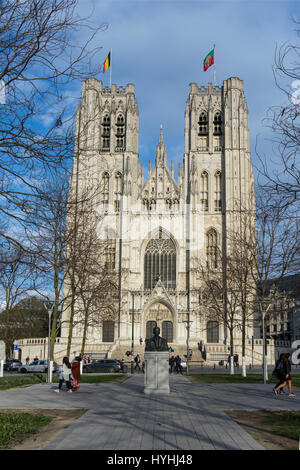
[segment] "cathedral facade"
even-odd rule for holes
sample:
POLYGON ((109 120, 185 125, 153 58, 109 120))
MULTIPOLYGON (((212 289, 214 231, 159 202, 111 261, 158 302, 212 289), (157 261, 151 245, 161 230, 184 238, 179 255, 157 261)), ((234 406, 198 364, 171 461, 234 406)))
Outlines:
MULTIPOLYGON (((184 150, 183 161, 179 163, 176 178, 173 161, 168 165, 162 125, 158 130, 155 162, 149 164, 146 177, 138 153, 139 113, 133 85, 104 87, 101 81, 90 79, 83 82, 81 99, 77 113, 76 147, 70 191, 82 192, 84 188, 99 185, 99 193, 91 206, 90 217, 95 218, 98 236, 109 239, 110 245, 105 261, 107 269, 114 274, 115 295, 111 295, 110 314, 88 329, 85 352, 96 356, 105 352, 112 358, 118 350, 120 355, 151 336, 155 325, 160 326, 161 334, 174 349, 188 346, 195 349, 200 341, 205 345, 212 358, 220 359, 227 354, 228 334, 223 323, 206 317, 204 301, 201 296, 201 278, 199 264, 219 269, 217 252, 226 250, 226 234, 235 222, 235 211, 243 202, 250 201, 255 211, 254 182, 249 146, 248 111, 242 81, 235 76, 223 81, 223 86, 200 86, 191 82, 185 109, 184 150)), ((83 327, 78 323, 74 328, 72 349, 79 351, 83 327)), ((68 310, 63 319, 61 342, 68 337, 68 310)), ((253 325, 247 325, 247 339, 253 336, 253 325)))

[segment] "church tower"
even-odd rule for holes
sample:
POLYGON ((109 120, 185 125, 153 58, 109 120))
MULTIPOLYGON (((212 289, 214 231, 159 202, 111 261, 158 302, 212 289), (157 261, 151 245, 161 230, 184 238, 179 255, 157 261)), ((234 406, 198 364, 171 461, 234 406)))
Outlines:
POLYGON ((134 93, 134 85, 129 84, 125 87, 118 87, 114 84, 110 87, 103 87, 102 82, 94 79, 90 79, 82 83, 82 97, 77 110, 77 118, 75 155, 79 156, 77 160, 75 159, 73 171, 73 180, 78 173, 80 180, 96 184, 96 179, 100 184, 100 203, 106 209, 110 206, 114 207, 115 212, 119 211, 122 180, 124 185, 124 192, 137 197, 137 182, 140 176, 140 170, 138 160, 138 147, 139 115, 138 108, 134 93))

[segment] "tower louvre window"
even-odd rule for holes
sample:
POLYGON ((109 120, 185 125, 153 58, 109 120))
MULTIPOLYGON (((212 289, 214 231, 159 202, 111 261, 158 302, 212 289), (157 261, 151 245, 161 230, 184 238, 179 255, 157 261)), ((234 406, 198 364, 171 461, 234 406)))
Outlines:
POLYGON ((200 115, 198 124, 199 126, 199 130, 198 134, 199 136, 208 135, 208 120, 207 113, 203 111, 200 115))
POLYGON ((125 119, 123 115, 121 114, 120 113, 117 117, 116 124, 116 150, 125 150, 125 119))
POLYGON ((222 135, 222 121, 221 112, 219 111, 217 111, 214 116, 213 124, 214 128, 214 132, 213 133, 218 136, 222 135))
POLYGON ((109 151, 110 149, 110 128, 111 124, 110 117, 107 113, 103 117, 102 123, 101 140, 101 149, 105 151, 109 151))

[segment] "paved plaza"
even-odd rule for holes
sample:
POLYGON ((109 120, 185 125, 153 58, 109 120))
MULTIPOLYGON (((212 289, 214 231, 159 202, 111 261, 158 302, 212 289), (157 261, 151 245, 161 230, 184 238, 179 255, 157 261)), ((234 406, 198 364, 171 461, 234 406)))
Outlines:
POLYGON ((262 446, 241 427, 227 416, 223 410, 255 410, 259 409, 278 410, 283 409, 300 410, 300 393, 293 400, 286 395, 276 398, 272 394, 272 384, 262 385, 232 384, 192 384, 186 377, 179 375, 170 376, 170 395, 149 397, 144 395, 143 390, 144 375, 137 373, 121 383, 91 384, 82 384, 78 392, 71 394, 66 392, 54 393, 55 384, 40 384, 25 388, 0 391, 0 408, 67 409, 83 408, 89 410, 43 448, 47 450, 219 450, 263 450, 262 446))

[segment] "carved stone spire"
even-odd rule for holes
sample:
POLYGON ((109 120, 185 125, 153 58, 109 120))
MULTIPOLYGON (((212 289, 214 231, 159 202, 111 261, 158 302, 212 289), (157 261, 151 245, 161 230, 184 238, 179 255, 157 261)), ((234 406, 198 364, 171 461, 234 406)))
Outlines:
POLYGON ((166 151, 166 147, 164 143, 162 127, 162 124, 160 127, 160 135, 158 144, 156 148, 156 166, 161 165, 166 165, 166 157, 167 159, 166 151))

